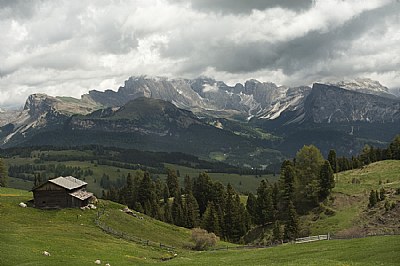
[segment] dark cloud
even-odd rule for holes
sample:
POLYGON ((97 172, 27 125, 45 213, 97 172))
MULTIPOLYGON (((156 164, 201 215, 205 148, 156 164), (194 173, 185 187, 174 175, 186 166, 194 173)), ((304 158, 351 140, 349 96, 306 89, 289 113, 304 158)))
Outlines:
MULTIPOLYGON (((166 46, 161 49, 163 56, 177 58, 189 58, 180 68, 181 73, 200 73, 211 66, 217 71, 240 74, 265 70, 280 71, 287 76, 300 72, 308 73, 310 75, 315 75, 315 66, 319 64, 318 75, 332 75, 329 70, 334 67, 330 65, 331 61, 343 57, 351 47, 352 42, 366 35, 373 40, 375 36, 369 36, 368 32, 375 28, 379 29, 379 34, 384 34, 386 30, 386 25, 390 25, 390 19, 398 19, 400 11, 400 6, 397 2, 383 7, 364 12, 348 21, 342 25, 328 30, 313 30, 302 36, 293 39, 273 42, 264 40, 258 41, 244 41, 237 43, 227 40, 221 40, 212 46, 206 41, 198 41, 194 43, 187 39, 173 41, 171 46, 166 46)), ((350 75, 352 71, 356 74, 361 69, 355 70, 351 62, 354 54, 349 54, 342 59, 347 62, 339 69, 335 69, 337 75, 350 75)), ((373 64, 370 70, 366 65, 363 70, 379 72, 381 69, 376 69, 377 65, 386 70, 392 66, 387 67, 377 64, 373 64)), ((372 50, 371 54, 380 52, 372 50)), ((376 38, 381 38, 377 34, 376 38)))
POLYGON ((193 8, 204 11, 211 11, 225 13, 248 13, 254 10, 265 10, 265 9, 278 7, 283 8, 294 10, 298 10, 307 9, 312 6, 313 0, 248 0, 192 0, 188 1, 184 0, 169 0, 172 2, 185 3, 190 2, 193 8))
POLYGON ((38 6, 43 2, 45 1, 41 0, 35 1, 27 0, 0 0, 0 17, 3 18, 9 18, 28 19, 32 17, 35 13, 38 6))

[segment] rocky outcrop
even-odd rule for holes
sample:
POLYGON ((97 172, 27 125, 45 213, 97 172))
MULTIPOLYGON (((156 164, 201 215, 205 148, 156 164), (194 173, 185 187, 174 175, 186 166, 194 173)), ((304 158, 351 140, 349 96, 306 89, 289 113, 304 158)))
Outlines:
POLYGON ((400 100, 392 99, 343 89, 333 86, 318 83, 313 86, 312 91, 305 101, 305 117, 310 121, 317 123, 333 123, 354 122, 383 123, 388 122, 390 123, 400 121, 400 100))
POLYGON ((279 116, 281 112, 297 103, 299 99, 304 97, 310 89, 309 87, 290 88, 283 86, 278 86, 273 83, 263 83, 256 80, 245 81, 244 85, 239 83, 234 86, 229 86, 223 82, 208 78, 200 78, 191 80, 183 79, 154 78, 142 76, 140 77, 132 77, 125 81, 124 86, 119 88, 117 92, 108 90, 104 92, 95 91, 91 91, 85 96, 105 106, 120 106, 131 100, 141 97, 160 99, 171 102, 178 107, 203 115, 208 115, 216 117, 223 117, 238 116, 244 119, 249 119, 253 117, 261 117, 272 119, 279 116))

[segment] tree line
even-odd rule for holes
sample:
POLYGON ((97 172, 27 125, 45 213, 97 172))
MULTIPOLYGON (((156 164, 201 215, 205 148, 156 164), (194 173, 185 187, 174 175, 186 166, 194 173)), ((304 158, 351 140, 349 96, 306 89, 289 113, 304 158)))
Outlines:
POLYGON ((107 191, 103 191, 103 198, 126 204, 130 208, 166 222, 189 228, 200 227, 214 233, 227 241, 238 242, 252 227, 274 225, 274 241, 291 240, 299 235, 298 213, 302 214, 306 211, 317 206, 328 197, 334 185, 333 171, 329 162, 323 158, 319 150, 314 146, 304 146, 297 154, 295 160, 283 162, 279 182, 271 184, 267 180, 262 180, 255 195, 249 193, 246 205, 241 201, 241 197, 229 183, 226 187, 219 182, 213 182, 207 173, 200 173, 197 178, 185 177, 183 188, 179 185, 177 171, 168 168, 166 182, 161 182, 160 179, 152 180, 148 172, 137 172, 133 177, 129 175, 126 179, 126 185, 119 189, 111 188, 107 191))

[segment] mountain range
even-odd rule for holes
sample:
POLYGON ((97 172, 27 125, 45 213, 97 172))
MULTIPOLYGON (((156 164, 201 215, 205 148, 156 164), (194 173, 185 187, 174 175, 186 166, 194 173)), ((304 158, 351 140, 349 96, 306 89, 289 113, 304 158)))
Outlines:
POLYGON ((78 99, 67 97, 53 97, 42 94, 34 94, 28 97, 23 110, 11 119, 4 110, 0 114, 0 138, 2 147, 34 145, 64 145, 98 144, 161 151, 177 151, 189 153, 203 158, 224 160, 228 163, 258 167, 277 162, 286 156, 292 156, 303 144, 315 144, 325 153, 333 148, 343 155, 349 156, 357 152, 366 144, 383 145, 400 132, 400 100, 385 87, 378 82, 367 79, 333 83, 316 83, 311 86, 289 87, 252 80, 230 86, 222 82, 210 78, 186 79, 173 79, 141 76, 129 78, 117 91, 107 90, 103 92, 93 90, 78 99))

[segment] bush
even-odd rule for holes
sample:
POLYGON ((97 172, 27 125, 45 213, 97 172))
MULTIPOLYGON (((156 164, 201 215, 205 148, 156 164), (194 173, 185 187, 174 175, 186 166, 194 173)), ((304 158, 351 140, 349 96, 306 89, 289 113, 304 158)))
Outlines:
POLYGON ((194 249, 197 250, 204 250, 210 247, 211 247, 215 246, 219 238, 213 233, 209 233, 205 230, 200 228, 195 228, 193 229, 192 230, 192 234, 191 238, 194 243, 195 243, 194 249))

